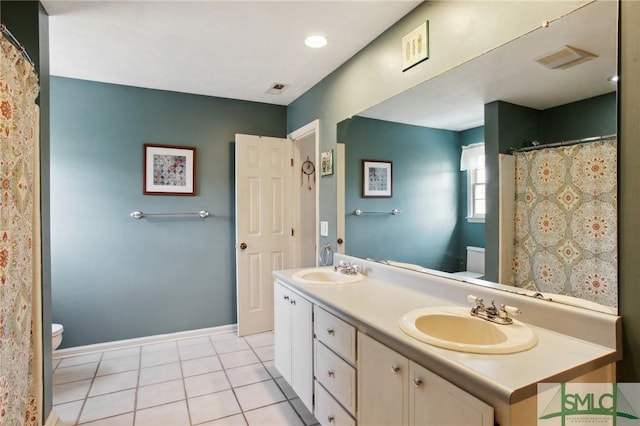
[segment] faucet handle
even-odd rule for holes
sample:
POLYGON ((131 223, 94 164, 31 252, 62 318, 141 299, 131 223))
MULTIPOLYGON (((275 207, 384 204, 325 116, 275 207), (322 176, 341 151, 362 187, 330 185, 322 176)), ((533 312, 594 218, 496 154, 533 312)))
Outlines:
POLYGON ((476 305, 484 306, 483 301, 484 300, 473 295, 468 295, 467 298, 468 301, 476 305))
POLYGON ((506 305, 502 304, 501 306, 501 310, 502 310, 513 316, 516 316, 522 314, 522 312, 516 307, 506 305))

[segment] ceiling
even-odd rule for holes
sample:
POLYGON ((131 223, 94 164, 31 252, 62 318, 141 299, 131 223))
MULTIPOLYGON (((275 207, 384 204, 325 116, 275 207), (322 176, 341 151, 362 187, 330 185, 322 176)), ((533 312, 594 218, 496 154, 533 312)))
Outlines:
POLYGON ((617 1, 597 0, 549 24, 474 59, 359 114, 365 117, 429 127, 459 131, 479 126, 484 124, 484 104, 499 100, 541 110, 612 92, 616 89, 616 84, 606 80, 617 73, 617 1), (567 44, 595 54, 596 58, 566 69, 548 69, 537 63, 535 59, 561 48, 567 44))
POLYGON ((378 1, 303 1, 212 1, 169 1, 149 0, 143 1, 41 0, 49 15, 50 59, 50 75, 140 87, 284 105, 289 104, 337 68, 421 2, 406 0, 378 1), (322 34, 328 38, 328 45, 320 50, 304 46, 304 37, 312 34, 322 34), (285 89, 279 94, 266 93, 274 83, 286 84, 285 89))

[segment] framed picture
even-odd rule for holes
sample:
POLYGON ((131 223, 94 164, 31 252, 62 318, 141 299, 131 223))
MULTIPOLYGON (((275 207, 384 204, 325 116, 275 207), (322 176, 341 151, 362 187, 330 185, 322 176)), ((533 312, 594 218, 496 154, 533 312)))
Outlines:
POLYGON ((143 194, 148 195, 174 195, 193 196, 196 192, 196 148, 190 147, 144 144, 143 149, 143 194))
POLYGON ((362 160, 363 179, 362 194, 363 198, 386 197, 392 197, 392 161, 362 160))
POLYGON ((329 150, 321 153, 321 176, 331 175, 334 173, 333 158, 333 150, 329 150))
POLYGON ((402 38, 402 72, 406 71, 423 61, 427 60, 429 57, 429 21, 426 21, 402 38))

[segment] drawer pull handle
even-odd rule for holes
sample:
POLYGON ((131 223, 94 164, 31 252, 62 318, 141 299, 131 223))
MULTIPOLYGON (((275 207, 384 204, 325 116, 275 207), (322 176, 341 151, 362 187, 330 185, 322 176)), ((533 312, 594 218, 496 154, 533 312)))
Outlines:
POLYGON ((419 388, 417 387, 421 387, 423 383, 422 379, 418 378, 413 378, 414 387, 419 388))
POLYGON ((334 371, 330 370, 328 370, 328 377, 334 377, 334 371))
POLYGON ((391 368, 392 373, 394 374, 398 374, 399 370, 400 372, 400 367, 396 365, 393 365, 391 368))
POLYGON ((327 418, 328 422, 330 423, 334 422, 334 417, 333 415, 329 415, 327 418))
POLYGON ((330 328, 327 328, 327 333, 331 335, 334 335, 335 333, 334 329, 330 328))
POLYGON ((289 300, 289 296, 287 295, 285 295, 284 298, 284 300, 289 300))
POLYGON ((296 301, 295 300, 291 300, 290 303, 294 305, 296 305, 296 301))

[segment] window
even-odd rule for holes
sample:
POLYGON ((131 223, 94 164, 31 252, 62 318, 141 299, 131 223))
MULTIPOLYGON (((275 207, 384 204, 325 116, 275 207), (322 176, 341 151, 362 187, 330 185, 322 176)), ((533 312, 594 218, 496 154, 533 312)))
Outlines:
POLYGON ((467 220, 470 222, 484 222, 486 211, 486 174, 484 150, 484 143, 479 143, 463 147, 461 158, 461 170, 467 172, 467 192, 468 196, 467 209, 467 220))

